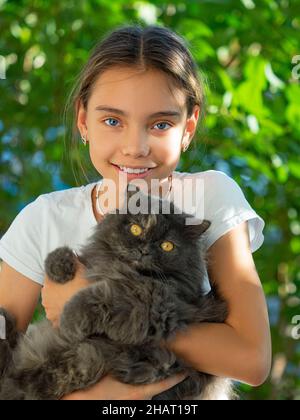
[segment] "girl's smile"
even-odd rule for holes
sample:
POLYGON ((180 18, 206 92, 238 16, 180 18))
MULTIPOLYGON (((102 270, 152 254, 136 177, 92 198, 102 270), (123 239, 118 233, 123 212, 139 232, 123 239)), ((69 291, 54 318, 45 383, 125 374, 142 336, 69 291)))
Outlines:
POLYGON ((118 172, 119 172, 123 173, 127 175, 127 180, 130 181, 137 178, 145 178, 153 172, 154 168, 145 168, 141 167, 137 168, 112 164, 118 172))

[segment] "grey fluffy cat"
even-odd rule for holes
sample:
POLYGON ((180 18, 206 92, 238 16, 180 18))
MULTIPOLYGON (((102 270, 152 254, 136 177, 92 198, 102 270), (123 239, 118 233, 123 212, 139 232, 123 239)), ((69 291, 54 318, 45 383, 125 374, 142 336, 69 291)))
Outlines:
MULTIPOLYGON (((91 284, 76 294, 65 306, 60 321, 60 328, 55 330, 46 319, 29 329, 26 334, 17 336, 14 320, 5 310, 0 308, 0 314, 6 318, 6 340, 0 340, 0 399, 59 399, 72 391, 86 388, 101 380, 108 372, 122 382, 133 384, 144 384, 156 382, 183 371, 190 375, 179 384, 153 398, 166 400, 199 399, 231 399, 233 395, 231 381, 194 370, 161 344, 192 323, 203 322, 224 322, 227 315, 227 305, 219 296, 215 288, 207 295, 202 288, 206 262, 203 243, 203 235, 211 223, 205 220, 199 225, 186 225, 187 214, 176 212, 174 204, 170 202, 170 214, 162 212, 164 201, 157 197, 147 196, 147 202, 158 205, 156 214, 132 214, 128 205, 127 215, 119 211, 106 215, 103 221, 99 224, 85 246, 81 247, 78 259, 85 267, 85 277, 91 284)), ((65 283, 74 277, 77 266, 76 255, 67 247, 61 247, 50 253, 44 263, 48 276, 56 282, 65 283)), ((127 187, 128 204, 133 193, 127 187)))

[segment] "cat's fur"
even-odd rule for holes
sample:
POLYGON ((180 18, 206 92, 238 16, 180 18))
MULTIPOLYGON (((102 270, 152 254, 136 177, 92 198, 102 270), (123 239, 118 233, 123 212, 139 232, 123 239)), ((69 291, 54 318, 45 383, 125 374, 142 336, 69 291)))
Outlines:
MULTIPOLYGON (((0 399, 57 399, 75 390, 83 389, 98 382, 107 372, 121 381, 132 384, 144 384, 156 382, 183 371, 189 372, 189 376, 181 383, 153 398, 174 400, 189 399, 230 399, 233 394, 231 381, 199 372, 188 366, 163 345, 163 340, 167 340, 192 323, 203 322, 224 322, 227 316, 227 305, 217 294, 216 289, 205 295, 203 288, 203 281, 206 264, 203 241, 203 235, 211 223, 205 220, 199 225, 185 225, 187 214, 176 214, 174 204, 170 202, 171 214, 163 214, 163 200, 155 198, 160 210, 155 214, 108 214, 97 227, 86 245, 81 248, 78 258, 85 267, 85 276, 92 284, 76 294, 66 305, 62 314, 59 329, 54 329, 46 319, 32 327, 17 341, 11 318, 3 309, 0 313, 7 318, 7 341, 0 340, 0 372, 2 367, 2 378, 0 382, 0 399), (136 237, 129 231, 132 224, 137 224, 143 228, 143 235, 136 237), (170 252, 163 251, 160 246, 163 241, 171 241, 176 247, 170 252), (10 343, 11 353, 7 352, 10 343)), ((49 278, 61 283, 71 280, 75 275, 77 264, 76 256, 68 247, 61 247, 49 254, 44 265, 49 278)), ((127 189, 129 200, 132 193, 127 189)), ((154 197, 148 196, 149 204, 154 197)))

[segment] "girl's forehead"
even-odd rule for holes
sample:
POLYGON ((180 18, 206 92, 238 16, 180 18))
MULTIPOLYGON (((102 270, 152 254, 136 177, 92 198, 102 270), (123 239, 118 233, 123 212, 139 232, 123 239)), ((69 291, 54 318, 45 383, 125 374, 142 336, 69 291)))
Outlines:
POLYGON ((183 112, 186 101, 186 96, 183 91, 176 87, 169 76, 159 70, 151 69, 143 71, 133 68, 110 68, 103 72, 97 79, 93 86, 90 99, 93 106, 106 105, 126 111, 126 107, 130 109, 130 105, 134 106, 138 103, 143 103, 143 110, 148 107, 149 113, 158 111, 158 107, 167 109, 178 108, 183 112))
POLYGON ((140 69, 137 67, 128 67, 125 66, 121 67, 112 67, 103 71, 97 78, 96 84, 99 86, 103 86, 107 84, 113 84, 129 82, 138 82, 138 81, 142 82, 146 80, 152 80, 161 81, 165 83, 168 78, 166 74, 162 71, 158 69, 140 69))
POLYGON ((147 76, 147 78, 152 77, 160 77, 162 72, 153 69, 145 70, 141 70, 136 67, 128 67, 124 66, 122 67, 111 67, 103 71, 97 78, 97 85, 104 85, 108 83, 115 83, 125 81, 129 79, 135 79, 135 78, 147 76))

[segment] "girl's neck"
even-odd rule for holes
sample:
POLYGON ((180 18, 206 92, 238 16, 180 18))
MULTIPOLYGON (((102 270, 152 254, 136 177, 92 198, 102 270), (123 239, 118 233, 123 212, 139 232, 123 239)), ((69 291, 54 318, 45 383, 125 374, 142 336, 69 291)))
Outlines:
MULTIPOLYGON (((95 219, 99 223, 103 220, 104 216, 98 212, 97 207, 97 184, 93 187, 91 195, 92 203, 92 207, 95 219)), ((164 178, 166 179, 161 180, 161 182, 162 192, 161 190, 162 197, 166 197, 168 194, 170 186, 172 186, 172 178, 171 181, 171 185, 168 178, 164 178)), ((117 195, 116 204, 115 208, 119 208, 120 204, 118 198, 118 192, 117 195)), ((99 200, 101 204, 102 203, 101 198, 101 192, 100 194, 99 200)), ((101 208, 104 206, 100 204, 101 208)))

